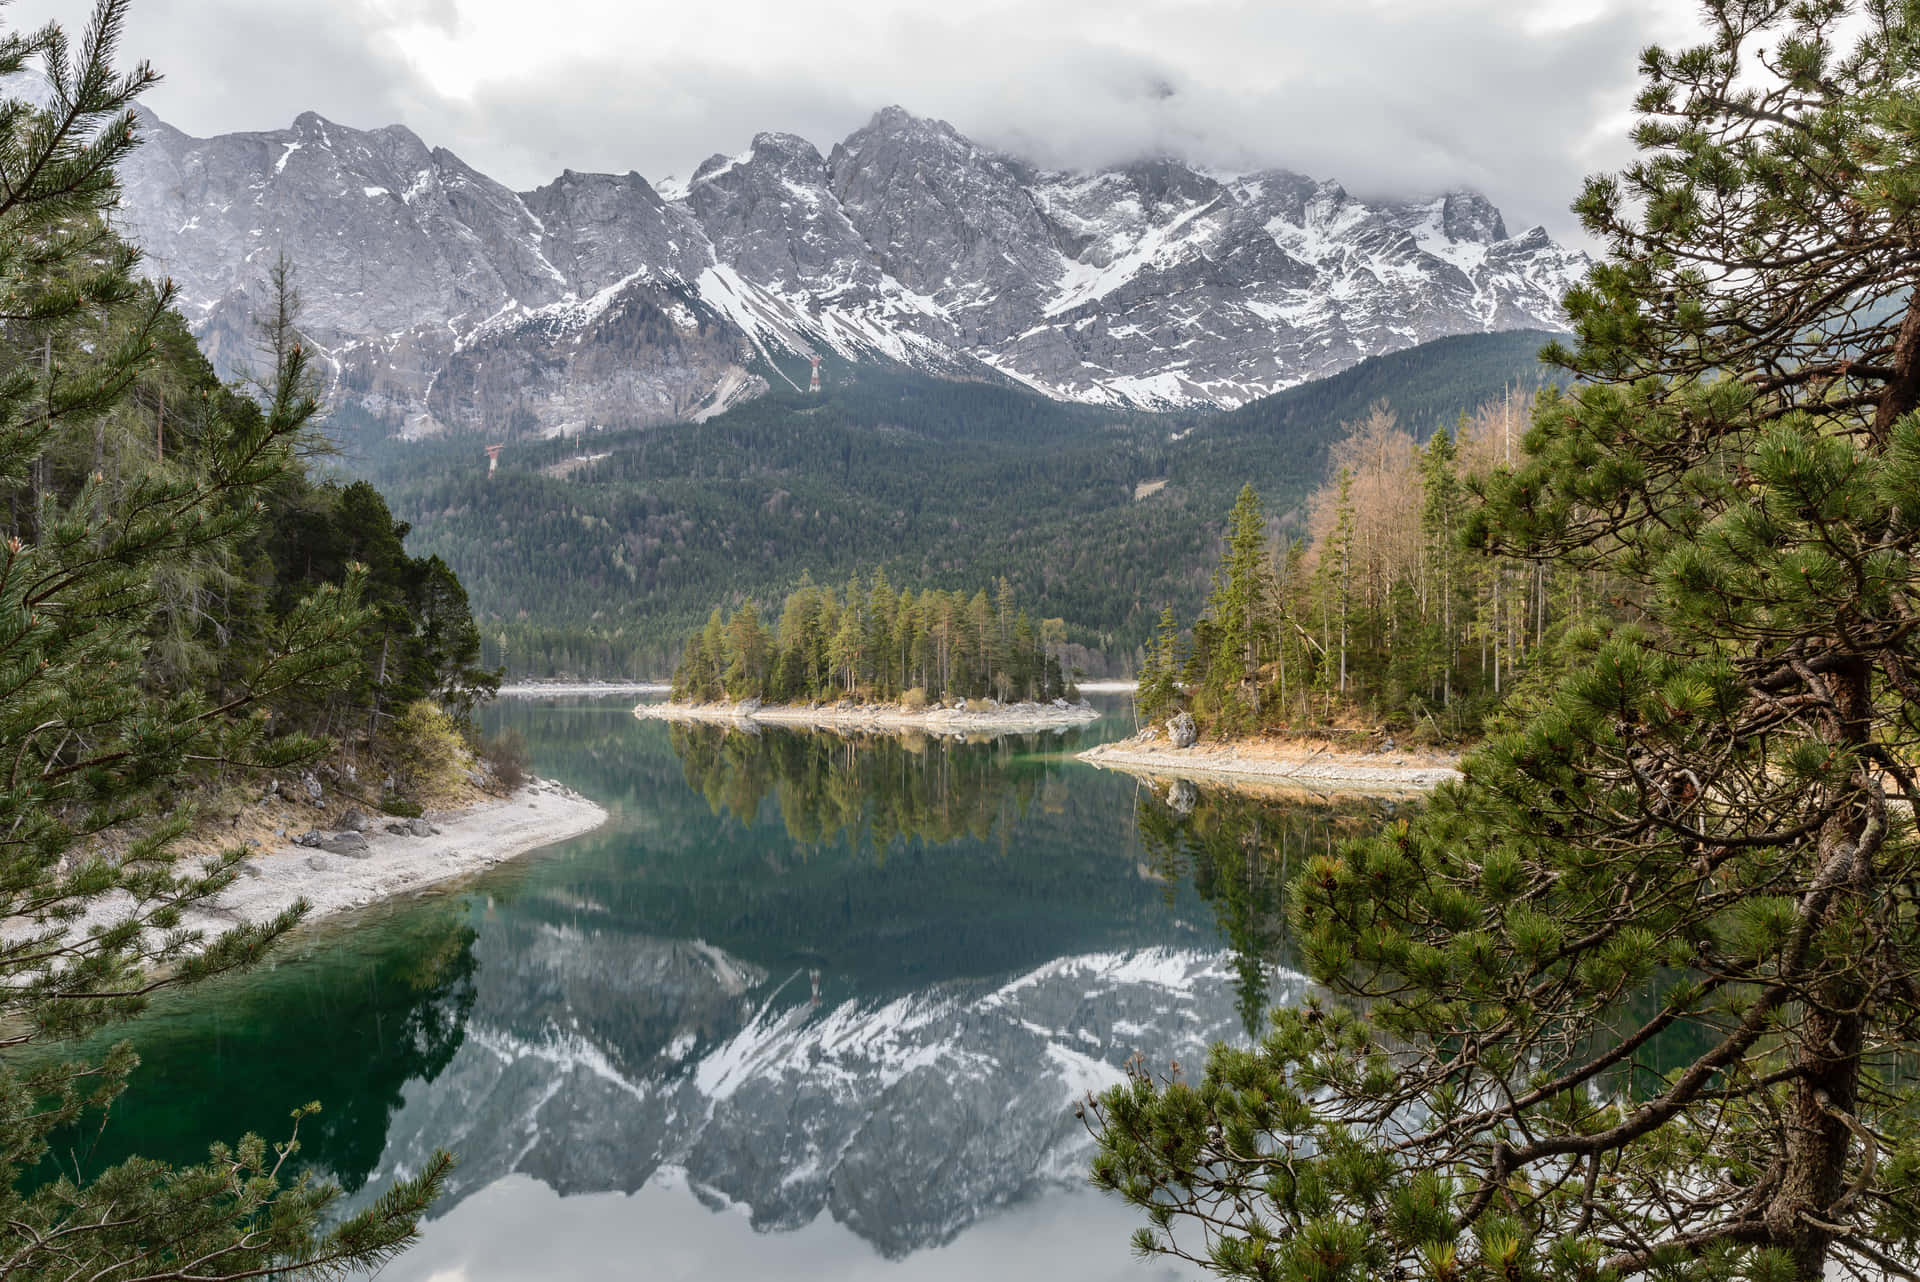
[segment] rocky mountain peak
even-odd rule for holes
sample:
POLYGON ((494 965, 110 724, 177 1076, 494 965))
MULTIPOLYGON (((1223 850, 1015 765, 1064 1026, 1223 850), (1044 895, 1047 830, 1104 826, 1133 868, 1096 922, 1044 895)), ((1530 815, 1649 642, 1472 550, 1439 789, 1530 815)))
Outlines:
POLYGON ((1535 251, 1551 249, 1555 245, 1545 226, 1533 225, 1512 241, 1511 247, 1512 251, 1535 251))
POLYGON ((847 143, 851 148, 857 140, 863 141, 875 137, 893 137, 956 144, 963 149, 971 149, 975 146, 949 122, 936 118, 917 115, 894 103, 877 111, 866 126, 849 136, 847 143))
POLYGON ((816 289, 871 289, 880 279, 869 250, 832 191, 826 161, 810 142, 793 134, 769 132, 756 135, 746 153, 703 164, 688 185, 685 204, 712 243, 717 260, 729 264, 748 279, 787 292, 816 289))
POLYGON ((1189 203, 1214 199, 1222 192, 1222 184, 1176 159, 1164 157, 1128 165, 1122 172, 1139 194, 1158 203, 1181 202, 1189 203))
POLYGON ((612 217, 619 206, 629 201, 659 209, 666 203, 646 179, 633 170, 621 175, 582 172, 566 169, 557 179, 542 187, 520 195, 528 207, 560 212, 576 209, 588 217, 604 221, 612 217))
POLYGON ((732 194, 756 188, 769 195, 783 184, 790 190, 798 188, 824 194, 828 186, 827 163, 811 142, 794 134, 775 132, 757 133, 746 151, 734 156, 715 155, 700 165, 687 185, 686 198, 697 208, 724 199, 711 189, 732 194))
POLYGON ((178 280, 189 315, 219 365, 247 348, 271 257, 283 246, 296 262, 311 338, 330 354, 337 392, 411 431, 458 425, 547 430, 654 422, 708 411, 784 377, 772 364, 831 351, 848 360, 898 362, 956 377, 1012 378, 1056 396, 1139 406, 1235 405, 1378 354, 1450 333, 1562 325, 1558 298, 1588 264, 1537 228, 1510 238, 1498 208, 1472 190, 1416 201, 1357 199, 1339 183, 1278 169, 1221 178, 1170 156, 1089 172, 1047 172, 974 143, 949 124, 890 106, 827 152, 793 133, 761 132, 739 154, 714 156, 666 193, 639 176, 565 172, 541 188, 518 194, 400 125, 360 132, 308 111, 285 130, 194 139, 143 113, 146 139, 124 171, 123 226, 147 250, 149 271, 178 280))
POLYGON ((1489 244, 1507 239, 1508 235, 1501 213, 1484 195, 1468 190, 1459 190, 1445 194, 1441 201, 1442 230, 1450 241, 1489 244))
POLYGON ((825 159, 810 140, 791 133, 768 131, 755 134, 750 149, 754 162, 791 167, 800 171, 810 180, 824 181, 826 172, 825 159))
POLYGON ((713 258, 707 237, 684 211, 674 208, 637 172, 616 175, 568 170, 548 185, 520 195, 518 199, 537 224, 541 254, 570 292, 585 297, 627 278, 642 266, 655 269, 663 276, 696 277, 713 258))
POLYGON ((827 161, 833 191, 850 222, 873 252, 882 271, 946 311, 969 346, 1006 334, 1019 317, 1033 315, 1063 273, 1055 233, 1017 167, 969 142, 947 123, 922 119, 891 107, 833 149, 827 161))

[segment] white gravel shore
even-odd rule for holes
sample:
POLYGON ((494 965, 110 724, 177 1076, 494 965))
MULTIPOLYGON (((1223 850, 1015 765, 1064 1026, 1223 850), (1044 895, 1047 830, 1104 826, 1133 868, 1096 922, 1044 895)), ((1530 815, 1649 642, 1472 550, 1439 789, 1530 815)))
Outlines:
POLYGON ((1306 750, 1291 755, 1272 752, 1246 753, 1234 745, 1199 744, 1180 750, 1163 741, 1147 746, 1130 740, 1100 745, 1077 754, 1079 759, 1096 766, 1150 776, 1208 781, 1329 788, 1349 792, 1425 790, 1461 776, 1452 763, 1418 754, 1372 753, 1342 753, 1306 750))
MULTIPOLYGON (((390 817, 372 816, 365 854, 347 855, 301 847, 286 839, 248 861, 237 880, 213 901, 183 915, 182 926, 212 936, 237 924, 266 922, 303 897, 312 905, 307 921, 361 907, 473 873, 525 853, 593 830, 608 819, 604 808, 558 783, 535 779, 509 797, 450 812, 429 812, 425 817, 438 832, 429 836, 395 835, 383 830, 390 817)), ((131 904, 124 895, 105 897, 71 927, 82 932, 123 918, 131 904)), ((16 937, 30 928, 17 919, 0 927, 0 936, 16 937)))
POLYGON ((671 686, 663 682, 635 681, 631 682, 589 681, 574 682, 552 681, 529 681, 502 685, 497 692, 498 697, 522 698, 660 694, 670 693, 671 686))
POLYGON ((728 724, 777 724, 826 729, 917 730, 941 734, 1007 734, 1075 727, 1099 720, 1100 712, 1084 703, 1062 707, 1051 704, 1018 703, 977 711, 936 708, 910 710, 897 705, 871 704, 848 707, 836 704, 815 707, 742 705, 729 703, 701 704, 643 702, 634 708, 636 718, 728 724))

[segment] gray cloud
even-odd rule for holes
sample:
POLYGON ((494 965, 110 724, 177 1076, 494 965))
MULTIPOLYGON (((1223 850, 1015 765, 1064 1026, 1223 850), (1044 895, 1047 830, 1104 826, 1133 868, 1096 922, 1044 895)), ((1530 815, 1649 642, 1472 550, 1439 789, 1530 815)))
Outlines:
MULTIPOLYGON (((281 127, 304 109, 364 128, 398 121, 518 188, 541 184, 564 167, 685 174, 710 153, 738 151, 760 129, 800 133, 825 150, 888 102, 947 119, 978 141, 1054 167, 1084 167, 1167 153, 1221 169, 1281 166, 1341 181, 1359 194, 1418 195, 1465 184, 1487 192, 1516 226, 1542 221, 1563 237, 1577 234, 1567 207, 1584 173, 1622 164, 1635 54, 1648 41, 1684 38, 1683 14, 1659 0, 1590 0, 1569 16, 1498 0, 1050 0, 1044 5, 965 0, 934 6, 894 0, 713 0, 616 6, 605 0, 547 0, 536 6, 493 0, 136 0, 124 54, 148 59, 168 77, 147 105, 192 134, 281 127)), ((17 0, 0 18, 15 23, 85 20, 85 0, 17 0)))

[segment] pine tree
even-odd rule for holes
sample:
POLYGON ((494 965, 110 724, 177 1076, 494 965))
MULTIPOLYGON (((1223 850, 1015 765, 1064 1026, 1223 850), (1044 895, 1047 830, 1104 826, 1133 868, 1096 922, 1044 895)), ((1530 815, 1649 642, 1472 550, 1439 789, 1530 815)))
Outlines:
MULTIPOLYGON (((1643 56, 1639 164, 1588 184, 1576 209, 1611 254, 1567 300, 1578 346, 1549 353, 1585 380, 1568 395, 1542 398, 1522 455, 1487 483, 1467 540, 1566 567, 1601 567, 1622 586, 1631 621, 1570 634, 1559 675, 1522 692, 1509 728, 1468 759, 1465 778, 1417 819, 1309 862, 1292 889, 1292 919, 1306 969, 1344 998, 1279 1012, 1260 1046, 1214 1052, 1203 1075, 1172 1080, 1141 1074, 1100 1101, 1097 1179, 1147 1210, 1141 1243, 1246 1278, 1794 1279, 1914 1276, 1920 1251, 1920 1130, 1912 1066, 1920 1049, 1920 759, 1920 197, 1920 12, 1904 4, 1709 2, 1706 46, 1643 56)), ((1514 582, 1495 580, 1494 661, 1508 660, 1526 617, 1514 582)))
POLYGON ((1213 625, 1213 656, 1208 666, 1208 686, 1216 707, 1230 723, 1245 723, 1260 716, 1259 681, 1268 567, 1271 561, 1261 500, 1250 483, 1243 486, 1228 517, 1228 547, 1207 605, 1213 625))
POLYGON ((215 699, 191 684, 166 688, 143 665, 162 601, 158 570, 203 556, 219 563, 259 530, 268 499, 297 472, 293 449, 316 409, 304 390, 311 361, 297 342, 280 355, 260 407, 211 412, 175 458, 121 471, 110 503, 100 469, 61 485, 52 465, 63 448, 101 448, 100 424, 121 410, 160 349, 171 297, 134 281, 138 257, 108 228, 117 165, 136 142, 132 102, 155 78, 145 66, 118 75, 111 60, 127 14, 125 0, 102 0, 77 46, 59 27, 0 35, 0 78, 11 84, 37 61, 44 73, 45 105, 0 98, 0 485, 12 499, 13 529, 0 546, 0 745, 10 766, 0 787, 0 916, 10 923, 0 962, 0 1260, 7 1277, 229 1278, 304 1268, 320 1274, 375 1267, 407 1242, 450 1165, 440 1154, 365 1210, 323 1229, 340 1190, 322 1179, 291 1176, 297 1142, 213 1144, 207 1163, 178 1169, 135 1158, 85 1179, 79 1172, 21 1191, 52 1134, 117 1097, 136 1061, 124 1044, 95 1065, 20 1060, 21 1048, 71 1039, 139 1011, 157 988, 198 983, 253 961, 304 914, 304 905, 265 925, 237 927, 209 940, 178 928, 183 910, 205 903, 238 876, 244 849, 181 869, 170 848, 188 824, 176 794, 195 763, 267 768, 310 758, 318 745, 299 735, 268 736, 264 712, 281 700, 331 691, 358 671, 364 571, 294 602, 215 699), (82 913, 111 895, 126 916, 97 931, 77 928, 82 913), (112 858, 106 835, 126 842, 112 858))
POLYGON ((843 696, 851 696, 859 689, 864 663, 863 638, 863 622, 859 605, 859 587, 857 578, 850 579, 836 629, 829 640, 827 648, 828 662, 843 696))
POLYGON ((1162 608, 1155 636, 1148 644, 1146 661, 1139 676, 1136 696, 1141 713, 1149 721, 1154 721, 1173 709, 1180 697, 1179 674, 1184 664, 1179 651, 1179 625, 1172 606, 1162 608))
POLYGON ((992 624, 989 662, 993 680, 990 693, 1005 702, 1013 697, 1016 678, 1014 670, 1018 662, 1015 650, 1013 634, 1016 611, 1014 593, 1009 581, 1003 576, 998 582, 991 613, 992 624))
POLYGON ((766 697, 769 662, 767 638, 754 605, 748 601, 728 621, 725 632, 726 660, 722 681, 729 698, 736 701, 766 697))

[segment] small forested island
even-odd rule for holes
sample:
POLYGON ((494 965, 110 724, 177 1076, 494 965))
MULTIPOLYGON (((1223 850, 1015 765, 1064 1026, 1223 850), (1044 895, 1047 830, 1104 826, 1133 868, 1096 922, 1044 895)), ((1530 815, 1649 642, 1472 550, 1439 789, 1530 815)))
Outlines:
POLYGON ((895 589, 878 568, 863 582, 857 573, 839 593, 805 578, 783 602, 777 627, 769 630, 750 601, 727 615, 714 608, 704 628, 690 636, 673 677, 669 702, 639 704, 636 716, 672 720, 762 720, 794 724, 1004 731, 1084 724, 1099 715, 1083 702, 1055 652, 1068 636, 1063 619, 1034 619, 1019 605, 1009 582, 1000 579, 993 594, 895 589))

